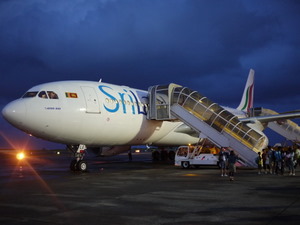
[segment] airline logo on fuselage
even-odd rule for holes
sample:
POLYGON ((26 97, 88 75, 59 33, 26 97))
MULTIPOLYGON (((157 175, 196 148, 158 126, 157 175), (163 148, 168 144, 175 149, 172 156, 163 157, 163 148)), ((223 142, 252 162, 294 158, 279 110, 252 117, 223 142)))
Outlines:
MULTIPOLYGON (((145 103, 141 103, 138 98, 136 94, 133 91, 129 90, 123 89, 123 92, 119 92, 115 91, 112 87, 105 85, 101 85, 99 86, 98 86, 100 91, 107 97, 107 101, 103 103, 105 110, 112 113, 117 112, 120 110, 125 114, 130 112, 133 114, 141 114, 145 115, 147 114, 146 105, 145 103)), ((147 99, 147 97, 145 96, 141 98, 143 98, 147 99)))

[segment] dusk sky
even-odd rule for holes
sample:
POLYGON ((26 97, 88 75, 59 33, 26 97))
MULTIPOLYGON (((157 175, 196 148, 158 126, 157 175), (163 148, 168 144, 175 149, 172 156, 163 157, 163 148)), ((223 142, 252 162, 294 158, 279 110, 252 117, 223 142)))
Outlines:
MULTIPOLYGON (((281 112, 300 109, 300 1, 293 0, 151 0, 2 0, 0 3, 0 106, 1 110, 9 102, 20 97, 31 87, 41 83, 63 80, 84 80, 97 81, 101 78, 105 82, 145 89, 152 85, 161 84, 176 83, 198 91, 223 106, 238 107, 250 67, 255 70, 255 78, 254 105, 271 109, 281 112)), ((14 128, 0 117, 0 148, 14 148, 9 142, 27 145, 31 148, 52 148, 58 146, 29 136, 14 128)))

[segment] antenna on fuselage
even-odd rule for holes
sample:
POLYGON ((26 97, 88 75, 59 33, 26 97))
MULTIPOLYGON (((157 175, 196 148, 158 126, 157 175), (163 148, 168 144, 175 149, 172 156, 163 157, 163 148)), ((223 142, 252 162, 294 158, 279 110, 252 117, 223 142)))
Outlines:
POLYGON ((99 83, 103 82, 102 81, 102 78, 100 78, 99 83))

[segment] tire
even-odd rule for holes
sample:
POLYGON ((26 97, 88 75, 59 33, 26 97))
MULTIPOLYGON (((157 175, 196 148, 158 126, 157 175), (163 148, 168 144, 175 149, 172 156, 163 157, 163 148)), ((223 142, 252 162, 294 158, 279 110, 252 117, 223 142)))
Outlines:
POLYGON ((157 151, 154 151, 152 154, 152 160, 155 161, 159 161, 160 155, 161 154, 157 151))
POLYGON ((190 163, 187 161, 183 161, 181 164, 182 168, 187 169, 190 167, 190 163))
POLYGON ((80 160, 77 164, 77 170, 81 171, 82 172, 86 172, 87 170, 87 163, 84 161, 80 160))
POLYGON ((168 157, 168 152, 166 150, 162 150, 161 153, 161 161, 167 161, 168 157))

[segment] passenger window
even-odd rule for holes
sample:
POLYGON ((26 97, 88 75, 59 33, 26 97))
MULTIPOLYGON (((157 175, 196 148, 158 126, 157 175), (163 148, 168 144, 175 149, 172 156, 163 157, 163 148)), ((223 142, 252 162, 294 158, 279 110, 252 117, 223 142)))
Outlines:
POLYGON ((48 95, 50 99, 58 99, 58 96, 55 92, 51 91, 47 91, 48 95))
POLYGON ((31 98, 36 96, 38 92, 27 92, 21 97, 24 98, 31 98))
POLYGON ((38 95, 40 98, 47 99, 48 97, 45 91, 40 91, 38 95))

